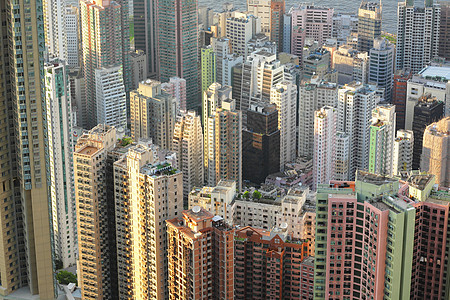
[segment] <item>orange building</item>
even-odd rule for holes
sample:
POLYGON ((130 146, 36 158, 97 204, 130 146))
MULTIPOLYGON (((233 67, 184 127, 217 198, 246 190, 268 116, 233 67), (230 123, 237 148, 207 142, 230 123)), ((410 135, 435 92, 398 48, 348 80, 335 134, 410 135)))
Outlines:
POLYGON ((281 229, 267 230, 248 226, 235 231, 235 299, 300 299, 301 276, 300 271, 300 264, 308 255, 310 245, 308 241, 296 240, 292 239, 286 231, 281 229))
POLYGON ((234 299, 234 229, 225 224, 222 217, 214 216, 202 208, 196 206, 189 210, 182 211, 182 218, 175 218, 167 221, 168 261, 169 277, 168 281, 169 295, 169 300, 182 299, 234 299))

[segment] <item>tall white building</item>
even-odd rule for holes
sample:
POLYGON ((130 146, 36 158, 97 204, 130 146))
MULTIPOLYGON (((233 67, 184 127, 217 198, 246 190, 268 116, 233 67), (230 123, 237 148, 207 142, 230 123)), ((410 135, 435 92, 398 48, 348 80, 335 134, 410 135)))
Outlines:
POLYGON ((67 47, 66 24, 66 0, 43 0, 44 18, 45 44, 47 48, 48 54, 52 57, 56 57, 66 61, 67 59, 67 47))
POLYGON ((350 135, 344 132, 336 132, 336 136, 335 143, 336 143, 335 158, 334 179, 340 181, 346 181, 350 176, 350 135))
POLYGON ((261 33, 264 33, 265 35, 270 37, 271 21, 271 0, 247 0, 247 12, 261 19, 261 33))
POLYGON ((334 14, 332 19, 333 23, 332 30, 332 37, 336 39, 337 42, 337 46, 341 46, 347 42, 347 38, 351 36, 352 33, 357 33, 358 23, 358 18, 356 15, 344 14, 334 14))
POLYGON ((178 109, 176 110, 186 111, 186 80, 182 78, 176 77, 171 77, 167 83, 162 83, 161 88, 164 91, 176 99, 178 109))
POLYGON ((285 163, 293 161, 297 157, 296 140, 296 129, 297 93, 298 93, 296 85, 289 81, 283 81, 274 85, 271 89, 270 102, 276 105, 278 112, 278 127, 280 131, 280 166, 283 171, 285 163))
POLYGON ((393 152, 396 122, 395 106, 391 105, 378 106, 372 113, 372 124, 370 127, 370 141, 369 164, 369 172, 382 175, 393 176, 393 152))
POLYGON ((406 0, 398 3, 398 12, 396 54, 396 69, 398 70, 406 68, 412 70, 413 74, 417 73, 434 58, 438 56, 440 21, 440 5, 430 0, 425 1, 424 7, 419 7, 414 5, 414 0, 406 0))
POLYGON ((313 190, 315 190, 319 184, 328 184, 330 180, 334 179, 335 158, 336 146, 336 125, 337 113, 334 107, 325 106, 315 112, 314 125, 314 144, 313 167, 313 190))
POLYGON ((183 174, 183 191, 185 198, 194 187, 204 185, 203 152, 203 136, 200 116, 197 115, 195 111, 188 111, 188 112, 177 117, 177 121, 175 124, 172 150, 177 154, 177 165, 183 174))
POLYGON ((67 41, 67 62, 70 67, 80 67, 80 58, 81 54, 80 49, 80 36, 79 13, 79 9, 75 6, 66 6, 65 24, 67 41))
POLYGON ((231 53, 230 42, 229 38, 213 38, 211 42, 213 48, 216 55, 216 81, 222 85, 227 86, 232 86, 232 70, 234 66, 240 64, 244 61, 244 57, 236 54, 231 53))
POLYGON ((374 47, 370 50, 369 61, 369 72, 368 81, 372 84, 376 84, 380 88, 384 88, 385 101, 391 101, 392 95, 393 78, 394 66, 394 46, 389 43, 386 39, 382 38, 378 38, 373 41, 374 47))
POLYGON ((50 195, 52 207, 54 239, 56 253, 58 257, 63 263, 64 267, 75 265, 78 251, 77 245, 76 206, 74 191, 74 185, 72 155, 74 145, 72 139, 72 121, 71 98, 69 92, 68 74, 66 73, 67 67, 63 61, 55 60, 45 65, 46 100, 48 143, 49 159, 50 195))
POLYGON ((95 70, 95 75, 97 107, 97 122, 100 124, 104 124, 118 128, 126 128, 127 124, 126 97, 123 79, 123 71, 121 65, 117 65, 98 69, 95 70))
POLYGON ((379 102, 380 97, 375 86, 361 84, 353 82, 340 88, 338 92, 338 121, 337 130, 348 134, 350 139, 349 146, 350 159, 349 164, 349 177, 347 180, 354 180, 356 170, 367 170, 369 162, 370 136, 370 129, 373 110, 379 102))
POLYGON ((230 40, 232 52, 238 55, 246 57, 248 55, 247 50, 247 43, 255 34, 260 33, 261 29, 261 19, 254 16, 241 13, 235 13, 233 17, 226 19, 226 37, 230 40))
POLYGON ((394 176, 400 176, 403 178, 407 178, 409 173, 412 169, 412 164, 414 140, 414 133, 410 130, 398 130, 397 135, 394 141, 393 154, 393 158, 392 167, 394 176))
POLYGON ((299 156, 303 156, 312 157, 314 152, 313 148, 314 140, 314 112, 325 106, 337 107, 338 89, 337 84, 320 81, 316 78, 313 78, 310 82, 304 83, 299 86, 299 99, 298 118, 299 122, 298 131, 298 152, 299 156))

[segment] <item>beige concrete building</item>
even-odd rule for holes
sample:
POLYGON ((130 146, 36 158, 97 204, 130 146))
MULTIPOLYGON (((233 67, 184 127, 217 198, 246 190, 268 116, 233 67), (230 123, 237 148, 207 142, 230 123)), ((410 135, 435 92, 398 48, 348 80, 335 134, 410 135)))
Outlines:
POLYGON ((183 196, 182 173, 173 168, 169 162, 156 160, 152 153, 146 146, 138 145, 131 148, 126 155, 114 163, 114 179, 117 228, 116 232, 119 299, 168 299, 167 279, 167 242, 165 221, 181 216, 183 208, 183 196))
POLYGON ((108 189, 106 179, 107 152, 115 147, 116 137, 116 131, 113 127, 98 125, 78 139, 75 147, 74 158, 74 168, 75 190, 77 210, 78 244, 79 250, 78 275, 78 283, 81 288, 82 299, 111 299, 111 287, 112 275, 110 271, 108 258, 109 254, 107 246, 108 242, 107 203, 107 193, 108 189))
POLYGON ((414 140, 414 133, 410 130, 398 130, 397 135, 394 141, 393 152, 393 164, 392 168, 394 176, 400 176, 403 178, 407 178, 409 173, 412 169, 412 163, 414 140))
POLYGON ((421 161, 421 171, 425 171, 436 176, 436 183, 443 187, 450 187, 450 117, 446 117, 440 121, 427 126, 423 136, 423 147, 421 161))
POLYGON ((177 121, 175 125, 173 143, 172 148, 177 157, 177 165, 183 174, 183 192, 186 199, 188 194, 195 186, 202 186, 204 182, 203 151, 203 136, 200 116, 197 115, 195 111, 188 111, 187 113, 177 117, 177 121))
POLYGON ((153 80, 148 80, 140 83, 138 89, 130 92, 131 133, 131 136, 136 143, 141 139, 152 139, 153 143, 164 149, 170 149, 172 145, 173 133, 177 112, 177 102, 175 98, 166 93, 161 90, 161 83, 153 80))
POLYGON ((242 185, 242 112, 235 109, 235 101, 232 99, 226 99, 221 101, 221 107, 217 108, 212 117, 208 118, 206 126, 208 127, 206 131, 207 133, 204 137, 208 152, 205 152, 207 163, 205 171, 206 180, 209 186, 215 186, 221 179, 232 180, 237 182, 236 186, 239 191, 242 185))

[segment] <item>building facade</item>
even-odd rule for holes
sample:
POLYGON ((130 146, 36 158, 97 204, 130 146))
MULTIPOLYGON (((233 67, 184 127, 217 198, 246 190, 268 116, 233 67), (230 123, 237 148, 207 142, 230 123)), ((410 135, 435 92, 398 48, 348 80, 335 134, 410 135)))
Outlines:
POLYGON ((375 39, 381 36, 382 14, 382 7, 381 3, 371 2, 362 1, 360 6, 358 10, 358 29, 357 33, 358 41, 358 50, 362 52, 369 52, 373 48, 375 39))

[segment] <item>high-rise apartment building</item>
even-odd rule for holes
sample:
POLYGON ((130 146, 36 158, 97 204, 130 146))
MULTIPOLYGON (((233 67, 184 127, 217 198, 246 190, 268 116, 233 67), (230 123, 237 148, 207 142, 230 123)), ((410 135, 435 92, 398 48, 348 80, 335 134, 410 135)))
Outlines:
POLYGON ((208 89, 210 85, 216 82, 216 55, 212 46, 208 46, 201 49, 201 94, 208 89))
POLYGON ((350 153, 350 141, 351 143, 350 135, 347 133, 338 131, 336 134, 336 147, 335 154, 336 152, 335 163, 334 180, 344 181, 351 177, 350 170, 351 166, 350 161, 351 156, 350 153))
POLYGON ((1 222, 0 270, 1 282, 0 297, 6 296, 22 288, 17 297, 22 299, 36 297, 43 299, 54 299, 57 295, 56 284, 54 276, 54 266, 55 252, 53 240, 53 207, 50 200, 49 173, 47 167, 50 165, 45 93, 44 74, 45 39, 43 5, 41 1, 8 1, 0 1, 0 26, 1 38, 0 61, 1 151, 1 183, 0 194, 2 198, 1 211, 1 222))
POLYGON ((221 101, 220 105, 204 125, 205 129, 205 133, 204 137, 206 146, 204 149, 205 155, 205 179, 209 186, 214 186, 222 179, 231 180, 236 181, 237 190, 241 190, 242 186, 242 112, 235 109, 235 100, 228 98, 221 101))
POLYGON ((123 78, 123 70, 122 65, 116 65, 114 66, 108 66, 99 68, 95 70, 95 80, 96 84, 95 88, 96 90, 95 94, 96 102, 96 119, 98 123, 116 127, 118 129, 125 129, 127 125, 127 113, 125 88, 123 78))
POLYGON ((71 99, 70 100, 67 66, 65 62, 60 60, 55 60, 45 65, 46 115, 49 147, 48 151, 49 153, 50 197, 52 205, 53 228, 55 248, 55 254, 63 263, 64 267, 75 265, 78 251, 77 244, 76 207, 74 191, 74 185, 72 155, 73 147, 72 136, 73 122, 72 118, 71 99))
MULTIPOLYGON (((80 0, 80 16, 82 36, 82 44, 83 62, 86 90, 86 98, 84 104, 87 108, 87 127, 91 128, 97 125, 97 110, 95 72, 96 69, 113 65, 122 65, 123 71, 123 80, 125 88, 125 92, 128 92, 131 85, 131 80, 129 56, 129 35, 128 26, 121 27, 128 24, 128 9, 127 4, 121 6, 121 2, 106 0, 94 2, 90 0, 80 0), (122 18, 126 15, 126 21, 122 22, 122 18), (128 48, 124 47, 128 45, 128 48)), ((127 104, 127 111, 129 106, 127 104)))
POLYGON ((269 102, 270 100, 271 87, 285 79, 284 76, 285 72, 284 67, 278 59, 277 60, 276 54, 268 52, 263 49, 249 55, 246 61, 241 65, 236 66, 233 70, 233 97, 236 101, 237 108, 245 112, 249 107, 250 103, 255 102, 269 102))
POLYGON ((78 138, 73 155, 77 219, 78 247, 78 281, 83 299, 114 299, 117 292, 113 289, 115 280, 113 271, 116 258, 111 256, 116 252, 114 241, 109 238, 111 234, 114 235, 114 229, 109 226, 109 219, 115 217, 108 214, 108 210, 115 205, 111 193, 114 189, 107 179, 107 152, 112 150, 115 146, 116 138, 116 128, 100 124, 82 136, 78 138))
POLYGON ((369 163, 368 170, 372 173, 383 175, 393 176, 393 151, 395 135, 395 107, 392 105, 382 105, 373 110, 372 115, 372 124, 370 127, 370 140, 369 163))
POLYGON ((398 191, 399 185, 398 180, 359 171, 356 177, 356 182, 345 183, 341 181, 332 187, 325 185, 319 187, 317 195, 315 275, 314 299, 333 299, 345 297, 397 299, 404 295, 409 295, 411 284, 411 267, 413 251, 415 211, 413 207, 404 200, 394 196, 398 191))
POLYGON ((412 171, 413 147, 414 143, 414 133, 410 130, 403 130, 397 130, 397 135, 394 141, 393 154, 392 168, 394 176, 401 176, 401 178, 407 178, 409 173, 412 171))
POLYGON ((269 174, 275 173, 280 171, 280 131, 278 128, 278 112, 275 105, 271 105, 263 103, 251 104, 247 114, 247 125, 242 134, 242 144, 243 180, 248 180, 257 183, 262 183, 269 174))
POLYGON ((441 12, 440 17, 439 42, 439 57, 445 58, 446 60, 450 60, 450 3, 447 1, 442 1, 438 4, 440 4, 440 8, 441 12))
POLYGON ((307 55, 303 56, 303 62, 302 60, 303 68, 303 78, 306 80, 310 80, 314 75, 320 78, 324 78, 327 73, 329 72, 331 63, 331 53, 323 47, 313 51, 307 55))
POLYGON ((319 184, 326 184, 334 179, 335 158, 336 152, 336 143, 335 145, 336 130, 337 114, 334 107, 325 106, 315 112, 314 123, 314 143, 313 166, 313 189, 315 190, 319 184))
POLYGON ((222 217, 214 215, 198 206, 182 212, 182 216, 167 221, 168 251, 168 277, 169 299, 218 299, 223 300, 234 299, 234 229, 226 224, 222 217))
POLYGON ((443 102, 437 100, 436 98, 424 96, 419 101, 414 107, 414 116, 412 124, 412 130, 414 134, 414 150, 413 161, 412 166, 413 170, 419 170, 423 146, 423 140, 424 134, 426 127, 434 122, 436 122, 443 117, 444 106, 443 102))
POLYGON ((271 3, 270 27, 270 40, 276 43, 278 52, 282 52, 283 42, 284 15, 285 13, 285 0, 272 0, 271 3))
POLYGON ((169 82, 163 83, 162 82, 161 89, 176 99, 177 105, 178 106, 180 111, 186 111, 186 80, 182 78, 176 77, 170 77, 169 82))
POLYGON ((182 175, 180 171, 173 168, 170 163, 158 160, 146 146, 138 145, 128 150, 127 154, 114 163, 114 185, 116 190, 115 195, 115 201, 117 225, 117 255, 119 299, 168 299, 167 275, 168 271, 168 245, 165 221, 179 216, 183 208, 183 192, 182 175))
POLYGON ((398 70, 406 68, 411 70, 413 73, 417 73, 435 57, 438 56, 439 43, 440 17, 440 7, 438 3, 434 3, 430 0, 425 1, 424 7, 415 6, 413 0, 406 0, 398 3, 398 12, 396 54, 396 69, 398 70))
POLYGON ((234 16, 226 19, 226 36, 230 41, 231 49, 232 53, 242 56, 246 57, 249 53, 247 51, 247 44, 250 39, 255 35, 261 32, 261 18, 258 18, 252 15, 248 15, 243 13, 235 13, 234 16))
POLYGON ((289 81, 282 81, 271 87, 270 102, 271 103, 275 104, 278 111, 278 128, 280 131, 280 168, 284 171, 284 164, 292 161, 297 157, 296 138, 296 116, 295 112, 297 111, 297 85, 296 85, 289 81))
POLYGON ((67 43, 67 64, 71 67, 78 68, 80 65, 81 48, 80 41, 81 36, 80 32, 79 11, 78 6, 67 6, 65 9, 65 27, 67 43))
POLYGON ((302 62, 303 54, 303 46, 304 48, 306 38, 311 38, 318 42, 319 46, 323 45, 327 38, 331 38, 333 21, 332 20, 334 9, 330 8, 317 7, 313 5, 302 4, 297 7, 292 7, 289 13, 291 16, 291 49, 290 53, 297 55, 302 62))
POLYGON ((357 34, 358 22, 358 17, 353 14, 343 14, 337 13, 333 15, 332 38, 336 38, 338 47, 347 43, 347 38, 353 34, 357 34))
POLYGON ((271 5, 272 1, 270 0, 255 1, 253 0, 247 0, 247 10, 249 14, 253 15, 261 20, 261 33, 262 33, 269 37, 271 36, 271 5))
POLYGON ((298 130, 298 155, 301 156, 313 157, 314 150, 313 146, 314 142, 314 115, 316 111, 325 106, 337 107, 338 89, 336 84, 322 81, 315 78, 307 82, 303 82, 299 87, 299 94, 298 123, 299 121, 298 130))
POLYGON ((381 36, 382 14, 382 7, 381 3, 371 2, 367 2, 363 0, 358 10, 358 30, 357 34, 358 38, 358 50, 362 52, 369 52, 373 48, 375 39, 381 36))
POLYGON ((350 148, 348 152, 350 154, 349 171, 350 179, 354 178, 356 170, 368 170, 370 143, 370 129, 372 113, 379 101, 379 97, 374 86, 357 83, 354 82, 341 87, 338 92, 338 121, 337 130, 341 132, 349 134, 350 138, 350 148))
POLYGON ((43 0, 44 23, 45 39, 45 43, 47 54, 52 57, 59 58, 63 60, 67 61, 68 50, 67 47, 66 22, 66 0, 56 0, 52 1, 48 0, 43 0))
POLYGON ((183 177, 183 191, 185 199, 191 190, 195 187, 201 186, 204 184, 203 149, 203 136, 200 116, 197 115, 195 111, 188 111, 188 112, 177 117, 177 121, 174 129, 172 150, 176 153, 177 159, 177 167, 182 171, 183 177))
POLYGON ((217 82, 212 84, 211 84, 209 88, 205 91, 203 96, 202 115, 202 122, 204 129, 204 135, 207 136, 207 129, 208 129, 206 125, 209 117, 212 117, 216 110, 216 109, 220 107, 222 102, 227 99, 232 99, 232 90, 231 86, 223 86, 217 82))
POLYGON ((159 75, 158 48, 158 40, 157 21, 158 11, 157 2, 148 0, 133 0, 133 12, 134 34, 134 49, 137 51, 142 49, 147 57, 146 62, 147 62, 148 78, 157 79, 159 75))
POLYGON ((158 2, 158 18, 156 19, 158 32, 158 55, 160 76, 161 82, 167 82, 172 77, 176 76, 186 80, 186 109, 198 109, 201 104, 200 97, 198 55, 199 55, 198 22, 197 1, 187 0, 162 0, 158 2))
POLYGON ((436 183, 443 187, 450 187, 450 117, 447 117, 437 122, 427 126, 423 135, 423 144, 420 170, 436 176, 436 183))
POLYGON ((148 78, 148 71, 147 56, 143 50, 138 50, 130 52, 131 68, 132 79, 131 82, 132 84, 131 89, 134 90, 138 88, 139 82, 144 81, 148 78))
POLYGON ((394 46, 388 43, 386 39, 382 38, 378 38, 373 41, 373 46, 369 52, 369 64, 368 81, 372 84, 376 84, 380 88, 384 88, 384 96, 385 100, 390 102, 392 98, 393 73, 394 67, 394 46))
POLYGON ((347 84, 353 81, 364 83, 368 82, 370 66, 370 60, 367 52, 360 52, 356 50, 350 45, 342 45, 333 53, 332 62, 332 66, 338 73, 338 84, 347 84))
POLYGON ((412 73, 408 70, 397 70, 394 74, 393 78, 392 99, 392 104, 395 105, 396 115, 396 130, 405 129, 406 106, 407 98, 407 84, 408 80, 412 78, 412 73))
POLYGON ((162 91, 160 82, 151 80, 140 83, 138 89, 130 93, 131 121, 131 136, 136 143, 140 139, 152 139, 153 143, 164 149, 170 149, 172 145, 174 125, 176 121, 177 107, 176 98, 162 91))
POLYGON ((285 227, 268 230, 247 226, 235 231, 235 277, 234 281, 235 289, 235 299, 262 299, 266 297, 272 298, 291 299, 299 299, 301 277, 300 272, 295 271, 300 263, 307 257, 310 245, 309 242, 293 239, 287 231, 285 227))

